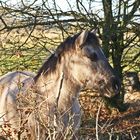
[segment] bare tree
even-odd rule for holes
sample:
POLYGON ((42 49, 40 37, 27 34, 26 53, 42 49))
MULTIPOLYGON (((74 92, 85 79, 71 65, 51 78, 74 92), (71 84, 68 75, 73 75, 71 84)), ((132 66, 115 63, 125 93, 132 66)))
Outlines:
MULTIPOLYGON (((21 66, 21 62, 25 66, 21 69, 27 68, 32 69, 33 66, 35 70, 34 65, 40 63, 40 60, 44 59, 43 54, 41 58, 39 55, 49 52, 53 51, 52 46, 56 46, 61 40, 65 38, 69 35, 80 30, 96 28, 100 29, 99 30, 99 37, 101 38, 102 42, 103 49, 106 55, 112 63, 117 73, 122 80, 124 70, 125 71, 132 70, 139 71, 139 66, 140 62, 139 59, 140 53, 139 49, 140 45, 140 23, 139 25, 140 17, 140 9, 139 11, 140 1, 138 0, 128 0, 124 1, 118 0, 117 1, 111 0, 103 0, 97 2, 93 0, 78 0, 72 1, 65 0, 67 10, 62 7, 59 3, 54 0, 50 1, 44 0, 41 1, 37 0, 30 1, 22 0, 15 3, 10 3, 10 0, 9 0, 5 2, 0 1, 0 9, 1 13, 0 16, 1 24, 0 22, 1 48, 1 56, 5 56, 2 59, 1 65, 9 70, 16 69, 21 66), (20 55, 25 55, 23 50, 31 50, 35 49, 36 47, 38 51, 28 58, 20 59, 19 64, 14 66, 10 65, 9 61, 9 57, 16 55, 20 57, 20 55), (9 66, 6 66, 3 60, 7 60, 9 66), (29 60, 34 60, 33 64, 29 63, 29 60), (5 52, 9 50, 11 51, 5 55, 5 52), (9 49, 5 48, 10 45, 9 49), (41 52, 40 54, 37 52, 41 52), (39 60, 37 63, 37 59, 39 60)), ((6 69, 1 70, 2 74, 6 69)))

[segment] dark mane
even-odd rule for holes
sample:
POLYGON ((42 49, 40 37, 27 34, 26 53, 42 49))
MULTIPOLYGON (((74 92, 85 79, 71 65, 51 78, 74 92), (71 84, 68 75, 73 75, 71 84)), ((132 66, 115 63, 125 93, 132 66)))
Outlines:
MULTIPOLYGON (((75 47, 75 41, 77 38, 81 33, 82 32, 78 33, 71 37, 70 36, 63 42, 59 45, 54 54, 52 54, 42 66, 39 70, 37 74, 34 79, 36 81, 41 74, 44 73, 42 74, 47 74, 49 72, 53 72, 56 68, 57 63, 59 63, 63 54, 71 50, 72 48, 74 51, 75 47)), ((99 42, 98 39, 95 34, 94 34, 90 32, 89 32, 86 42, 87 43, 89 44, 95 42, 93 43, 97 43, 99 42)))

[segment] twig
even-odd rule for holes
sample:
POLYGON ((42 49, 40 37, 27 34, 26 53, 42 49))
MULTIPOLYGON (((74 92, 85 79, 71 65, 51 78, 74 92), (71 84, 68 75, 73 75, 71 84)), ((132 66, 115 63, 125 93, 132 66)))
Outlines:
POLYGON ((100 111, 103 104, 103 101, 101 101, 101 102, 96 115, 96 139, 99 140, 99 139, 98 130, 99 132, 98 127, 98 123, 100 111))

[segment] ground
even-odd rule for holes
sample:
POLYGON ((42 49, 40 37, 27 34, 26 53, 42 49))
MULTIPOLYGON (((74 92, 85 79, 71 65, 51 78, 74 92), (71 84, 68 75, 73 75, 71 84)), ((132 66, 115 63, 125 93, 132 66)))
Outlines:
POLYGON ((131 92, 127 92, 124 97, 124 102, 130 105, 126 112, 119 112, 117 109, 113 108, 108 108, 102 101, 101 97, 96 96, 96 94, 94 93, 81 94, 80 100, 82 108, 84 111, 82 120, 82 124, 80 130, 81 140, 92 140, 96 139, 103 140, 140 140, 140 92, 138 91, 133 91, 133 93, 131 92))

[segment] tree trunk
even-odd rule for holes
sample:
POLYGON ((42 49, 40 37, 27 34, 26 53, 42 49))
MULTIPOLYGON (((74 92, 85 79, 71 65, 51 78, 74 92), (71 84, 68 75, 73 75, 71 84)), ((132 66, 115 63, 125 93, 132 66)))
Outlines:
POLYGON ((103 40, 102 45, 103 43, 103 49, 105 54, 107 58, 109 58, 110 44, 111 29, 113 21, 112 10, 112 1, 110 0, 102 0, 104 12, 104 17, 103 32, 103 37, 102 42, 103 40))
POLYGON ((116 73, 120 78, 122 81, 122 73, 121 60, 122 54, 123 50, 122 52, 123 38, 123 34, 119 28, 117 23, 115 23, 114 18, 112 12, 112 0, 102 0, 104 11, 104 17, 103 34, 103 49, 107 58, 111 55, 113 66, 116 72, 116 73))

